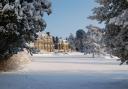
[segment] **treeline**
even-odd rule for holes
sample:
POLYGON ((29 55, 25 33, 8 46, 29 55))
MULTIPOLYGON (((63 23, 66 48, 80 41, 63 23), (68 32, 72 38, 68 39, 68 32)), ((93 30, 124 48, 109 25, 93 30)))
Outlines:
POLYGON ((95 26, 90 25, 86 27, 88 30, 86 33, 83 29, 80 29, 76 31, 76 35, 75 36, 72 34, 69 35, 68 39, 70 46, 70 47, 74 52, 74 50, 77 51, 85 53, 83 54, 88 54, 92 53, 94 58, 95 53, 96 54, 100 54, 104 52, 102 52, 104 47, 105 47, 104 42, 104 40, 102 38, 104 33, 103 29, 100 28, 95 26))

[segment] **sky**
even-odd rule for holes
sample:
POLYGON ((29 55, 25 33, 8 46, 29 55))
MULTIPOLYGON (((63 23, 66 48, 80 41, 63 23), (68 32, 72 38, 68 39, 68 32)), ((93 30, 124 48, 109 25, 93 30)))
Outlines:
POLYGON ((51 0, 52 4, 52 14, 48 16, 46 15, 45 14, 44 18, 47 24, 47 28, 45 30, 46 32, 50 32, 51 34, 51 35, 65 38, 69 36, 71 32, 72 33, 75 35, 75 34, 78 29, 85 29, 83 30, 87 31, 86 26, 91 24, 95 26, 104 27, 104 24, 98 24, 98 22, 96 21, 87 19, 88 16, 92 15, 92 11, 91 10, 96 6, 98 5, 93 1, 95 0, 51 0))

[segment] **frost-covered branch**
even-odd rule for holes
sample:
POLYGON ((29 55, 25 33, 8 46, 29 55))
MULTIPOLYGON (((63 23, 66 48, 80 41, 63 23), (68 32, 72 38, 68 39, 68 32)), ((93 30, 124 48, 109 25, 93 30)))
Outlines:
POLYGON ((36 40, 37 36, 37 34, 35 33, 42 31, 46 28, 46 23, 43 18, 43 14, 46 12, 48 15, 51 14, 51 2, 48 0, 0 0, 0 45, 2 45, 2 47, 0 47, 0 57, 4 57, 3 58, 9 55, 12 55, 18 52, 19 51, 23 50, 25 48, 30 48, 25 44, 35 40, 36 40))

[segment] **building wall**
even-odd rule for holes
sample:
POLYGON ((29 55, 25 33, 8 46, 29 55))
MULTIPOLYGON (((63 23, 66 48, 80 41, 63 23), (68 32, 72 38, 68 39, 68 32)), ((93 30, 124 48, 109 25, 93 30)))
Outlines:
POLYGON ((70 51, 69 44, 66 40, 61 40, 58 44, 58 50, 62 52, 69 52, 70 51))
MULTIPOLYGON (((40 36, 39 37, 34 43, 34 48, 35 48, 39 49, 41 53, 48 52, 54 52, 55 50, 53 39, 54 38, 50 35, 45 34, 40 36)), ((62 52, 66 52, 70 51, 69 44, 66 40, 60 40, 58 44, 58 49, 56 49, 57 51, 62 52)))
POLYGON ((39 49, 41 52, 41 53, 44 52, 53 52, 54 50, 54 45, 53 41, 52 36, 49 36, 45 35, 47 36, 40 37, 36 40, 34 44, 35 48, 39 49))

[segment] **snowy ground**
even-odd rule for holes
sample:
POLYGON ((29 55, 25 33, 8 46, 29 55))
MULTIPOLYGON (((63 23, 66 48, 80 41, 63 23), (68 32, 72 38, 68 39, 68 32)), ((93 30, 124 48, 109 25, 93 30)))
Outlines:
POLYGON ((71 56, 71 53, 69 54, 61 55, 63 54, 55 55, 51 54, 39 55, 34 55, 32 58, 32 63, 28 65, 22 70, 17 71, 13 72, 9 72, 3 73, 0 74, 0 89, 128 89, 128 66, 126 65, 124 65, 120 66, 119 63, 121 62, 116 61, 115 57, 112 59, 109 58, 111 57, 105 56, 93 58, 89 55, 86 56, 82 54, 78 53, 73 53, 71 56))

